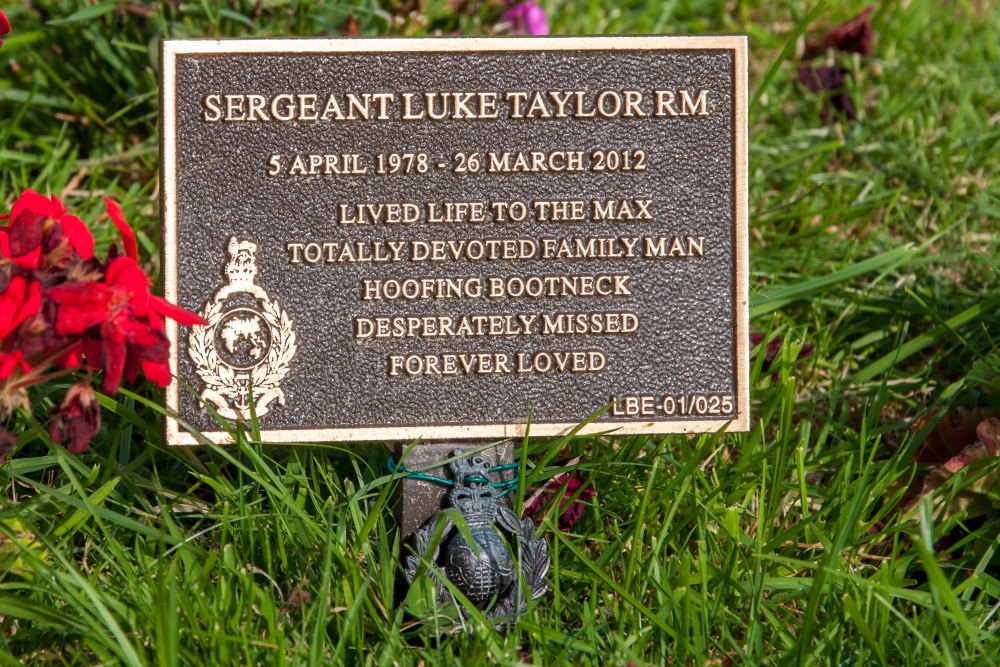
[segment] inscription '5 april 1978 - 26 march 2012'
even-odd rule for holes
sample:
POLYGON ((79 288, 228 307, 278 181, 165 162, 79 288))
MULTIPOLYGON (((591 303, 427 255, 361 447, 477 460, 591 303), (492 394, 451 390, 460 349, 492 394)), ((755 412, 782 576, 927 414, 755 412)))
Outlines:
POLYGON ((522 39, 164 41, 162 50, 164 272, 167 297, 205 316, 207 326, 168 328, 175 381, 168 389, 168 442, 198 443, 182 422, 223 443, 228 437, 211 412, 231 420, 248 419, 252 402, 265 441, 458 439, 561 434, 610 404, 584 431, 650 433, 746 430, 748 423, 746 127, 746 43, 743 37, 599 37, 522 39))

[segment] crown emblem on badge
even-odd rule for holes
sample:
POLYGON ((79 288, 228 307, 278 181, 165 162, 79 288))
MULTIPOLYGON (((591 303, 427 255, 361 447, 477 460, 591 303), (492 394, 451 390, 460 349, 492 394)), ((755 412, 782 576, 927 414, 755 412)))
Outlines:
POLYGON ((232 237, 228 245, 229 261, 224 268, 228 283, 220 288, 206 305, 201 314, 209 323, 204 326, 194 326, 189 337, 188 352, 201 382, 201 398, 227 419, 250 419, 251 397, 257 418, 262 418, 271 411, 273 403, 285 405, 285 395, 280 385, 290 370, 290 364, 297 351, 297 342, 292 320, 276 301, 270 299, 262 287, 257 285, 256 244, 232 237))
POLYGON ((229 289, 234 290, 242 290, 253 291, 258 288, 254 283, 257 273, 255 258, 256 245, 248 241, 239 241, 234 237, 229 242, 228 249, 230 260, 226 267, 225 272, 229 280, 229 289))

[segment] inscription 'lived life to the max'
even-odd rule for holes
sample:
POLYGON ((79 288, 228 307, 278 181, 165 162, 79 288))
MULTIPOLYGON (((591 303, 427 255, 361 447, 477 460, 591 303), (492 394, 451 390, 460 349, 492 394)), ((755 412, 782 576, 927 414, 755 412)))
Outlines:
POLYGON ((177 380, 168 390, 168 438, 173 444, 199 441, 185 424, 220 442, 229 438, 214 419, 255 420, 268 441, 484 438, 562 434, 591 418, 583 432, 615 430, 621 433, 701 432, 748 428, 746 128, 746 41, 740 37, 671 38, 667 37, 577 39, 418 40, 166 41, 163 46, 164 271, 167 296, 202 314, 208 325, 168 330, 177 380))

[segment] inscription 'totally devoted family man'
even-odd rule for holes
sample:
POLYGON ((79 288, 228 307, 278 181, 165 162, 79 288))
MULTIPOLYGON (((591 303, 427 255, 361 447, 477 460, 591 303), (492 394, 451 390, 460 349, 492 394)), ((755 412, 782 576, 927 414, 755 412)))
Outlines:
POLYGON ((195 444, 189 425, 219 443, 229 438, 212 413, 230 420, 249 419, 252 406, 265 440, 273 442, 490 438, 564 433, 601 410, 584 432, 648 433, 741 430, 748 426, 746 43, 743 37, 516 39, 164 41, 162 49, 164 271, 167 296, 205 316, 206 327, 168 327, 176 379, 168 390, 168 442, 195 444))

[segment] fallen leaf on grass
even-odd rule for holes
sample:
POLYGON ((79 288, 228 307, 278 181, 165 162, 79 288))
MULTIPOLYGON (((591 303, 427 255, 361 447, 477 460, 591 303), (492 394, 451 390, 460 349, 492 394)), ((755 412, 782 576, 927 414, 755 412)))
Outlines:
POLYGON ((850 72, 844 68, 836 65, 815 67, 808 65, 802 65, 798 71, 799 81, 813 93, 823 95, 823 103, 820 112, 821 119, 828 124, 834 119, 834 114, 844 118, 849 121, 856 121, 857 115, 854 105, 846 88, 846 77, 850 72))
POLYGON ((802 60, 809 60, 820 55, 829 49, 846 53, 857 53, 865 57, 871 56, 873 52, 872 47, 874 32, 870 22, 871 15, 874 11, 875 6, 869 6, 858 15, 834 28, 820 42, 807 42, 803 53, 802 60))
MULTIPOLYGON (((785 341, 784 336, 774 336, 768 343, 764 352, 764 369, 768 370, 776 357, 778 357, 785 341)), ((813 344, 806 342, 802 346, 795 360, 800 360, 813 354, 815 348, 813 344)), ((751 333, 749 336, 751 349, 755 349, 763 343, 765 339, 765 334, 761 333, 751 333)))
MULTIPOLYGON (((835 120, 835 116, 851 121, 857 120, 857 112, 847 90, 847 77, 850 71, 835 62, 831 56, 830 63, 823 66, 801 65, 798 70, 798 80, 813 93, 824 97, 820 113, 822 121, 828 124, 835 120)), ((871 56, 873 52, 872 44, 874 33, 870 20, 874 7, 870 6, 855 17, 835 27, 820 42, 807 42, 801 60, 806 61, 811 60, 828 51, 847 53, 857 53, 865 57, 871 56)))
POLYGON ((311 600, 311 595, 308 591, 298 587, 296 587, 289 595, 287 602, 289 609, 297 612, 300 611, 303 606, 311 600))
MULTIPOLYGON (((990 496, 1000 474, 1000 421, 997 417, 981 418, 983 412, 959 410, 956 416, 945 414, 928 436, 915 457, 917 462, 929 465, 926 474, 917 477, 911 483, 900 504, 904 513, 914 512, 922 497, 931 497, 937 518, 945 519, 962 512, 968 518, 986 515, 993 510, 993 500, 990 496), (960 488, 953 493, 943 494, 938 491, 960 475, 968 476, 969 482, 959 482, 960 488)), ((926 418, 917 425, 928 423, 926 418)))
POLYGON ((360 33, 360 27, 359 23, 351 11, 349 11, 345 20, 342 24, 339 29, 340 34, 350 37, 358 37, 360 33))

